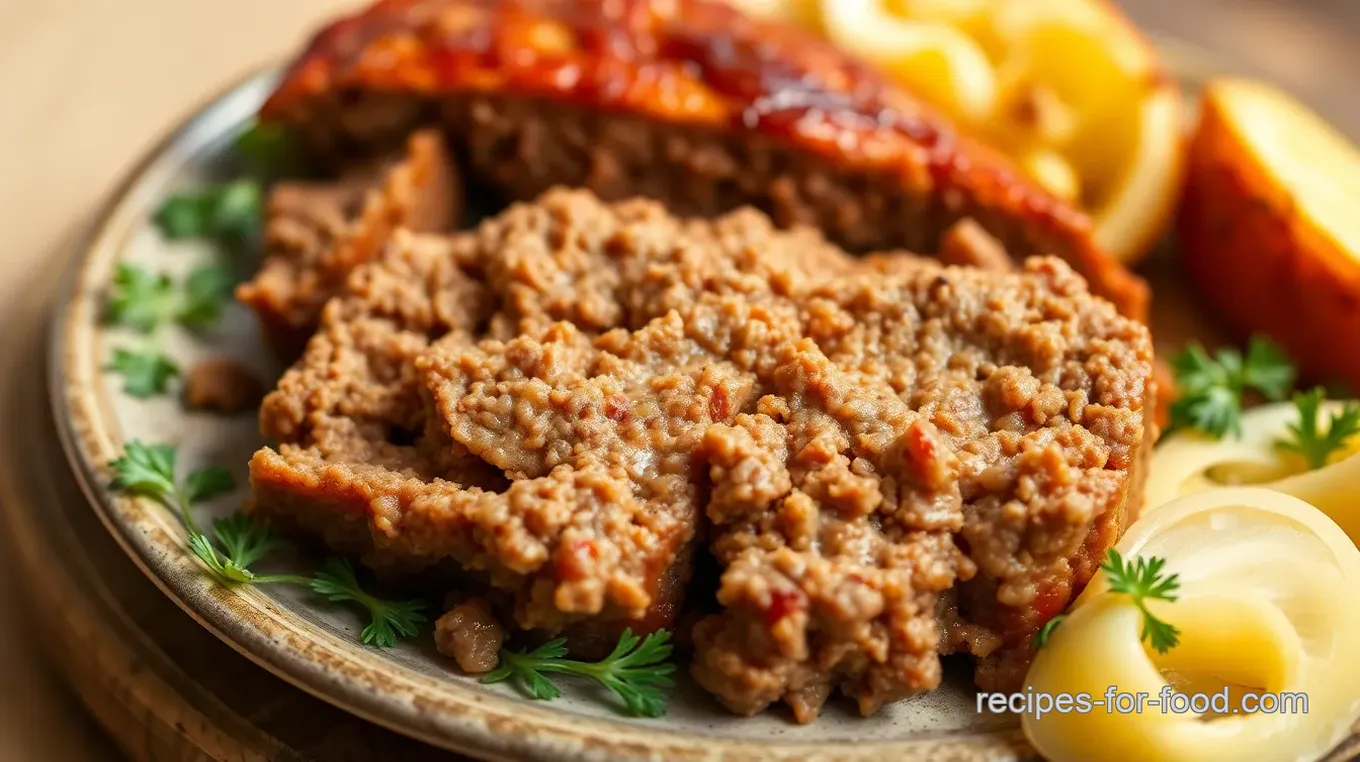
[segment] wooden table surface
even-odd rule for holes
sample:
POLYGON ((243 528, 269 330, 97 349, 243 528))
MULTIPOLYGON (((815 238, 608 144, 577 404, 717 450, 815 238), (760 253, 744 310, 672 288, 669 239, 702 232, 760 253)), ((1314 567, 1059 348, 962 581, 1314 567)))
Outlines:
MULTIPOLYGON (((99 200, 148 146, 207 93, 245 72, 288 51, 317 19, 355 3, 329 0, 0 0, 0 227, 5 239, 0 261, 0 326, 38 325, 31 317, 47 306, 27 296, 42 292, 64 260, 71 240, 99 200)), ((1360 3, 1353 0, 1125 0, 1136 19, 1205 42, 1289 86, 1353 133, 1360 129, 1360 98, 1342 96, 1330 83, 1360 70, 1360 46, 1350 45, 1360 27, 1360 3), (1317 13, 1324 9, 1336 15, 1331 23, 1320 23, 1317 13)), ((0 558, 0 669, 7 689, 0 693, 0 760, 107 761, 117 754, 54 674, 40 662, 9 574, 0 558)), ((0 351, 0 392, 14 379, 43 371, 22 354, 0 351)), ((16 454, 0 450, 0 460, 16 454)))
MULTIPOLYGON (((15 325, 17 310, 43 309, 24 298, 37 283, 49 281, 65 258, 69 241, 117 179, 159 135, 206 94, 245 72, 288 51, 316 20, 354 3, 333 0, 0 0, 0 229, 5 237, 0 269, 0 325, 15 325)), ((0 691, 0 761, 57 760, 64 762, 108 762, 118 755, 61 682, 39 660, 5 566, 0 566, 0 670, 6 690, 0 691)), ((42 372, 42 368, 13 366, 17 358, 10 352, 0 352, 0 371, 6 376, 42 372)))

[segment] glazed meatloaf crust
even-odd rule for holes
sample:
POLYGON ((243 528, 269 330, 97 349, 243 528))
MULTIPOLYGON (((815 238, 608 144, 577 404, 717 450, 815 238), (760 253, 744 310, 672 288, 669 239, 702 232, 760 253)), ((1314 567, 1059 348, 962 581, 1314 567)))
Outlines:
POLYGON ((441 237, 399 232, 323 311, 320 330, 263 406, 262 429, 279 444, 259 451, 251 463, 253 510, 275 523, 302 529, 382 570, 421 570, 501 602, 517 626, 590 635, 626 624, 645 629, 673 624, 696 552, 710 553, 722 568, 715 613, 694 627, 692 674, 734 712, 752 713, 782 699, 806 722, 836 688, 854 698, 864 712, 939 683, 941 652, 966 651, 978 657, 980 682, 1012 685, 1030 656, 1032 636, 1083 586, 1129 517, 1151 433, 1143 418, 1153 356, 1147 329, 1087 292, 1084 281, 1057 258, 1033 258, 1017 273, 992 273, 894 253, 856 260, 807 229, 784 232, 749 208, 712 221, 676 219, 651 200, 606 204, 584 191, 556 191, 488 220, 476 231, 441 237))
POLYGON ((1146 285, 1100 252, 1093 242, 1089 219, 1026 179, 1002 155, 956 132, 947 121, 875 70, 824 41, 784 24, 752 20, 717 0, 383 0, 356 15, 336 21, 316 35, 260 112, 261 120, 288 126, 315 155, 344 158, 396 143, 421 124, 442 126, 472 185, 506 202, 530 200, 554 185, 588 188, 607 200, 651 196, 682 216, 712 216, 752 204, 784 227, 811 224, 851 253, 897 248, 935 254, 942 234, 958 219, 972 217, 1017 257, 1057 254, 1129 317, 1146 319, 1146 285))
POLYGON ((281 358, 296 359, 315 328, 323 305, 341 288, 352 269, 371 258, 397 227, 423 232, 450 231, 461 213, 462 189, 455 167, 439 133, 426 130, 411 135, 399 157, 352 166, 335 179, 279 182, 272 187, 265 206, 264 259, 254 278, 238 287, 237 298, 256 313, 266 340, 281 358))

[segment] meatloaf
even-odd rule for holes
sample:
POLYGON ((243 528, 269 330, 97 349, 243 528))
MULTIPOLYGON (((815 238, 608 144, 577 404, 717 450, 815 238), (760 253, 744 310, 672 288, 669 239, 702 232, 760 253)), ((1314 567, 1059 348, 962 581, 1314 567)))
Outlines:
POLYGON ((603 629, 670 627, 682 606, 695 553, 712 554, 722 569, 716 597, 721 609, 694 627, 692 672, 698 681, 734 711, 748 715, 782 700, 807 722, 836 688, 854 698, 863 712, 939 683, 941 653, 964 651, 978 658, 980 682, 1012 687, 1030 656, 1033 636, 1088 580, 1135 505, 1152 428, 1144 419, 1153 355, 1147 329, 1087 292, 1086 283, 1058 258, 1032 258, 1018 272, 991 272, 898 253, 854 259, 810 229, 783 231, 752 208, 711 220, 678 219, 652 200, 608 204, 580 190, 556 191, 486 221, 475 231, 443 236, 399 232, 322 311, 320 330, 262 407, 262 430, 277 443, 251 460, 252 509, 275 523, 303 530, 381 570, 422 570, 476 595, 502 596, 515 627, 562 631, 587 639, 603 629))
POLYGON ((264 260, 254 279, 238 287, 237 298, 257 313, 265 338, 281 357, 295 360, 313 331, 325 302, 341 288, 352 269, 371 257, 397 226, 430 233, 451 230, 461 211, 462 189, 453 161, 437 131, 421 131, 410 136, 401 155, 349 166, 336 178, 280 182, 272 187, 265 207, 264 260))
POLYGON ((1051 254, 1062 258, 1126 315, 1145 320, 1148 295, 1144 284, 1097 249, 1088 218, 1027 180, 1004 156, 955 130, 945 118, 871 67, 824 41, 783 23, 750 19, 718 0, 383 0, 354 15, 339 19, 316 34, 259 113, 262 120, 288 127, 314 156, 339 160, 391 146, 422 124, 442 127, 472 186, 502 202, 530 200, 554 185, 589 188, 606 200, 651 196, 682 216, 712 216, 752 204, 781 226, 812 225, 851 253, 897 248, 935 254, 945 231, 960 218, 973 218, 1018 258, 1051 254))

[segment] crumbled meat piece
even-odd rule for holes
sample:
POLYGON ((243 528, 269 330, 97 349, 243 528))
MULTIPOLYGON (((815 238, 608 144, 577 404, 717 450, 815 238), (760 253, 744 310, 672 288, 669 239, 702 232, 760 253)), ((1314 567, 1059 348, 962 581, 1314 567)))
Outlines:
POLYGON ((699 682, 737 713, 753 713, 781 700, 808 722, 836 689, 852 697, 864 713, 939 683, 941 651, 966 650, 979 659, 978 680, 1014 680, 1030 657, 1033 634, 1078 592, 1128 519, 1150 443, 1144 417, 1151 387, 1151 345, 1146 329, 1087 293, 1082 279, 1057 259, 1035 259, 1010 275, 953 267, 900 254, 855 260, 807 229, 783 233, 751 209, 712 221, 674 219, 653 201, 605 205, 587 192, 555 191, 451 238, 398 233, 324 310, 319 332, 262 407, 262 429, 280 443, 252 459, 253 510, 280 524, 303 528, 377 568, 471 571, 508 600, 516 623, 597 644, 627 625, 643 631, 676 621, 698 541, 706 543, 722 569, 715 613, 694 626, 692 670, 699 682))
POLYGON ((972 219, 964 219, 947 229, 941 240, 939 258, 946 265, 969 266, 996 272, 1010 272, 1015 270, 1016 264, 1002 244, 972 219))
POLYGON ((718 0, 533 0, 506 4, 484 0, 384 0, 331 25, 313 38, 259 114, 263 121, 287 125, 314 154, 341 159, 391 146, 421 125, 438 124, 450 138, 472 184, 504 200, 528 201, 556 185, 586 188, 607 199, 654 197, 680 215, 715 216, 749 203, 767 212, 782 226, 813 225, 851 252, 904 248, 935 253, 946 230, 959 219, 972 217, 1018 258, 1051 254, 1063 258, 1127 316, 1146 319, 1147 286, 1099 249, 1088 216, 1042 189, 995 150, 975 141, 872 66, 791 24, 751 18, 718 0))
POLYGON ((352 270, 372 257, 398 226, 419 232, 441 232, 451 228, 461 212, 461 187, 452 160, 439 136, 430 130, 412 134, 401 159, 362 166, 331 182, 281 182, 271 189, 265 209, 265 260, 253 280, 238 287, 237 298, 258 313, 266 339, 284 359, 295 359, 315 328, 323 305, 341 288, 352 270))
POLYGON ((504 631, 491 608, 483 599, 474 597, 455 605, 435 622, 435 643, 439 652, 454 659, 463 671, 470 674, 482 674, 495 669, 499 662, 499 652, 504 640, 504 631))
POLYGON ((225 414, 233 414, 254 408, 264 395, 264 384, 253 370, 231 357, 217 356, 196 362, 185 376, 183 392, 184 404, 191 409, 203 409, 225 414))

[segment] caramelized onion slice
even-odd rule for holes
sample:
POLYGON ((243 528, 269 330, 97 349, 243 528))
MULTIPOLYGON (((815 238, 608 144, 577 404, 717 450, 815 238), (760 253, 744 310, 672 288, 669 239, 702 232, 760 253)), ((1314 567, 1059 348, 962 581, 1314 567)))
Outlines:
POLYGON ((1167 684, 1195 691, 1230 691, 1226 713, 1177 713, 1147 704, 1141 713, 1112 711, 1100 706, 1088 711, 1025 716, 1022 727, 1036 748, 1050 760, 1301 760, 1318 758, 1345 735, 1360 708, 1360 569, 1360 552, 1333 520, 1301 499, 1263 488, 1219 488, 1177 499, 1137 520, 1117 546, 1126 558, 1156 556, 1167 560, 1165 572, 1180 575, 1180 598, 1173 602, 1151 601, 1152 613, 1181 629, 1180 644, 1161 655, 1141 641, 1142 614, 1127 595, 1111 592, 1104 574, 1097 576, 1037 656, 1027 678, 1027 690, 1051 694, 1084 692, 1102 701, 1109 687, 1159 700, 1167 684), (1245 691, 1306 694, 1308 712, 1234 713, 1245 691))

